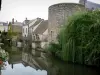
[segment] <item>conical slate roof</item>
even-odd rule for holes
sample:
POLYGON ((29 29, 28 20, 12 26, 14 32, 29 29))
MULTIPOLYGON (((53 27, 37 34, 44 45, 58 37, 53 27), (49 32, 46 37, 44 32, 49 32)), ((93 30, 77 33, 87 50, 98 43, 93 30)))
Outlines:
POLYGON ((87 7, 85 8, 94 9, 100 9, 100 4, 95 3, 88 1, 87 1, 85 5, 87 7))
POLYGON ((79 0, 79 3, 83 5, 85 5, 85 7, 91 10, 92 9, 100 9, 100 4, 94 3, 96 1, 94 0, 94 2, 93 2, 86 0, 79 0))

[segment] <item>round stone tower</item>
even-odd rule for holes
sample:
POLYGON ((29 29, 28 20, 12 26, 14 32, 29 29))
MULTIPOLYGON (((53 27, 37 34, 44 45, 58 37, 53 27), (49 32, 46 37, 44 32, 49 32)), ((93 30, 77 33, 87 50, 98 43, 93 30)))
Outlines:
POLYGON ((65 24, 67 20, 67 18, 73 14, 78 11, 84 11, 85 9, 84 5, 80 4, 72 3, 58 3, 60 4, 56 4, 49 7, 48 21, 48 31, 49 35, 48 40, 49 42, 54 41, 56 42, 56 38, 59 32, 59 30, 61 27, 61 26, 65 24))

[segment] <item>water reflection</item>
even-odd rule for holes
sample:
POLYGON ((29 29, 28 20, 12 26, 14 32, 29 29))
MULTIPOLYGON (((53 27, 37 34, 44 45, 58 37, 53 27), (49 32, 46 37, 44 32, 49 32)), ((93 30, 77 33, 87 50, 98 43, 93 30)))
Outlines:
POLYGON ((2 70, 2 75, 48 75, 45 73, 47 72, 43 70, 41 71, 42 70, 37 70, 33 68, 32 68, 29 66, 25 67, 27 66, 25 66, 21 63, 13 64, 13 69, 12 66, 11 68, 12 64, 9 64, 7 61, 6 63, 7 65, 6 70, 2 70))
POLYGON ((5 70, 1 70, 2 74, 3 75, 99 75, 97 68, 93 68, 85 66, 72 64, 68 64, 67 62, 63 62, 60 60, 50 56, 46 55, 47 54, 43 52, 38 50, 23 48, 15 48, 17 47, 7 48, 5 46, 5 48, 9 53, 9 59, 6 63, 7 65, 5 70))

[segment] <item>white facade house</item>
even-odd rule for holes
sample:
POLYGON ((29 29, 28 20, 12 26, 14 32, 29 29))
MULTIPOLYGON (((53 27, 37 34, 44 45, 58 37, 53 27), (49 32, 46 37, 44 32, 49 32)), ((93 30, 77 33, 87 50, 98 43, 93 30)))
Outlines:
POLYGON ((23 37, 27 37, 28 35, 28 25, 24 25, 22 28, 22 35, 23 37))
POLYGON ((45 20, 40 18, 37 18, 32 20, 29 20, 27 21, 27 19, 23 22, 23 27, 22 27, 22 35, 23 37, 28 37, 26 38, 28 41, 29 44, 27 44, 32 46, 32 48, 36 48, 41 46, 43 48, 47 42, 47 40, 46 40, 48 36, 48 20, 45 20), (38 41, 38 43, 35 42, 38 41), (27 21, 27 22, 26 21, 27 21))
POLYGON ((28 37, 29 34, 32 34, 32 31, 34 27, 35 26, 39 23, 41 19, 39 18, 38 18, 31 20, 27 20, 27 17, 26 19, 23 23, 22 30, 22 36, 24 37, 28 37))
POLYGON ((2 22, 0 22, 0 31, 3 32, 3 31, 8 32, 8 23, 2 22))
POLYGON ((27 17, 26 19, 23 23, 22 30, 22 37, 28 37, 28 30, 29 32, 28 28, 29 22, 31 20, 27 20, 27 17))
MULTIPOLYGON (((41 48, 44 48, 47 43, 48 31, 48 21, 46 20, 42 20, 38 25, 34 26, 32 33, 32 40, 35 41, 40 41, 42 43, 40 43, 41 48)), ((33 49, 35 46, 35 48, 37 47, 39 46, 36 46, 40 44, 37 44, 34 42, 32 44, 33 49)))
POLYGON ((48 21, 46 20, 42 20, 40 23, 35 26, 34 27, 32 31, 33 41, 35 37, 36 38, 37 35, 41 41, 44 41, 48 34, 48 21))

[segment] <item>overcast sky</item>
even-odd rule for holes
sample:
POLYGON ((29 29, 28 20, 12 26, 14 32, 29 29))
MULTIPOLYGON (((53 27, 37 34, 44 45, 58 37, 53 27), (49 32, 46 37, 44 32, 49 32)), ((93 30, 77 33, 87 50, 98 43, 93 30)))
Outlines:
MULTIPOLYGON (((21 22, 27 17, 29 19, 33 19, 39 17, 44 19, 48 19, 48 7, 53 4, 59 3, 68 2, 78 3, 80 1, 78 0, 2 0, 2 8, 0 12, 0 21, 5 21, 3 22, 10 21, 13 19, 11 18, 16 18, 14 19, 21 22)), ((100 3, 100 0, 89 0, 90 1, 94 2, 95 1, 95 3, 100 3)))

